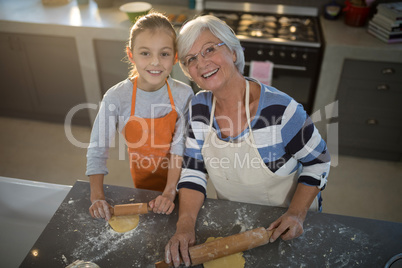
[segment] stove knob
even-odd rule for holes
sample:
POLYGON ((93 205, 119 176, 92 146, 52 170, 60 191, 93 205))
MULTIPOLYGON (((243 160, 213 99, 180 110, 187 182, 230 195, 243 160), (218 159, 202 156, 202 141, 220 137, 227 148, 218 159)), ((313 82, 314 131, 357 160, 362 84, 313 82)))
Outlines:
POLYGON ((307 60, 308 57, 306 53, 302 55, 302 58, 305 60, 307 60))
POLYGON ((271 50, 268 52, 269 56, 272 56, 270 57, 274 56, 274 52, 275 51, 271 50))
POLYGON ((291 56, 294 60, 297 56, 296 52, 292 52, 291 55, 291 56))
POLYGON ((259 49, 258 51, 257 49, 257 54, 259 55, 263 55, 263 50, 259 49))
POLYGON ((280 57, 284 58, 286 56, 285 52, 281 51, 283 52, 280 52, 280 57))

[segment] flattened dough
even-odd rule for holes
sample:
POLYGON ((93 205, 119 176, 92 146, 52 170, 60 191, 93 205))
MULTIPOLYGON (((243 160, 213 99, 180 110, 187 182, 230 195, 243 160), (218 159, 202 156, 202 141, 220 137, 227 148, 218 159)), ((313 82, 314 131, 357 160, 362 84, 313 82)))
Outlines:
POLYGON ((116 216, 112 216, 110 220, 108 222, 109 224, 116 232, 123 233, 127 232, 137 227, 137 226, 139 222, 139 216, 138 214, 136 215, 116 216))
MULTIPOLYGON (((239 253, 234 254, 224 257, 207 262, 203 263, 204 268, 244 268, 245 264, 245 260, 243 256, 243 252, 239 252, 239 253)), ((210 237, 205 241, 208 242, 213 241, 217 239, 222 238, 220 237, 216 238, 212 237, 210 237)))

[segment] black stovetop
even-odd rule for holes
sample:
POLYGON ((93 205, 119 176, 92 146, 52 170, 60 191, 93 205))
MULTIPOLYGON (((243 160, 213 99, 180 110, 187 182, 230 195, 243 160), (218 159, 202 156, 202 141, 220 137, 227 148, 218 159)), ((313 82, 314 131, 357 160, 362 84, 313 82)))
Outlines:
POLYGON ((244 41, 255 41, 260 42, 269 41, 273 41, 277 43, 284 43, 298 45, 298 43, 319 44, 320 40, 318 26, 318 22, 316 17, 308 16, 289 15, 277 14, 268 14, 229 11, 221 11, 207 10, 205 14, 213 15, 226 22, 227 25, 232 28, 238 37, 240 39, 244 41))

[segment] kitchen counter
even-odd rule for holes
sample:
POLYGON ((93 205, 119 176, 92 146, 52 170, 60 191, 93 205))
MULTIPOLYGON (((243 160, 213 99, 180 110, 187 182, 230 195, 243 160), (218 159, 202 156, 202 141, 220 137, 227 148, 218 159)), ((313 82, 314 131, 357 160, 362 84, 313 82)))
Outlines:
POLYGON ((0 258, 2 267, 18 267, 42 232, 72 187, 64 185, 4 177, 0 177, 0 258))
MULTIPOLYGON (((154 263, 163 259, 165 245, 174 233, 177 219, 177 206, 171 215, 147 214, 141 215, 138 228, 122 234, 114 232, 105 221, 91 218, 88 211, 90 205, 89 196, 90 187, 88 182, 77 181, 60 206, 20 267, 64 267, 77 260, 93 261, 101 267, 153 267, 154 263)), ((301 237, 290 241, 283 241, 279 239, 275 242, 244 252, 246 267, 382 267, 393 256, 402 252, 402 224, 390 222, 312 212, 308 214, 304 224, 305 232, 301 237)), ((206 199, 198 217, 196 228, 196 236, 197 244, 202 243, 209 237, 227 236, 258 227, 266 227, 286 210, 285 209, 265 206, 211 199, 206 199)), ((112 205, 125 203, 148 202, 159 194, 156 192, 124 187, 105 185, 105 193, 112 205)))

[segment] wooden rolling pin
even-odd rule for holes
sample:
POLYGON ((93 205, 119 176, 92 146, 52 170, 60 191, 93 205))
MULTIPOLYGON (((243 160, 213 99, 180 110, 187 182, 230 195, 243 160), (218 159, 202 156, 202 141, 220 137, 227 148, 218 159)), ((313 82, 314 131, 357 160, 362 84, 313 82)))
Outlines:
MULTIPOLYGON (((275 229, 268 232, 264 227, 260 227, 255 229, 216 240, 202 244, 190 247, 189 252, 191 263, 192 266, 233 254, 251 249, 268 243, 271 236, 275 229)), ((172 267, 174 263, 166 263, 164 260, 155 264, 155 268, 163 268, 172 267)))
POLYGON ((137 203, 135 204, 128 204, 116 205, 112 208, 110 210, 113 215, 118 216, 128 215, 141 214, 145 214, 152 211, 152 210, 147 203, 137 203))

